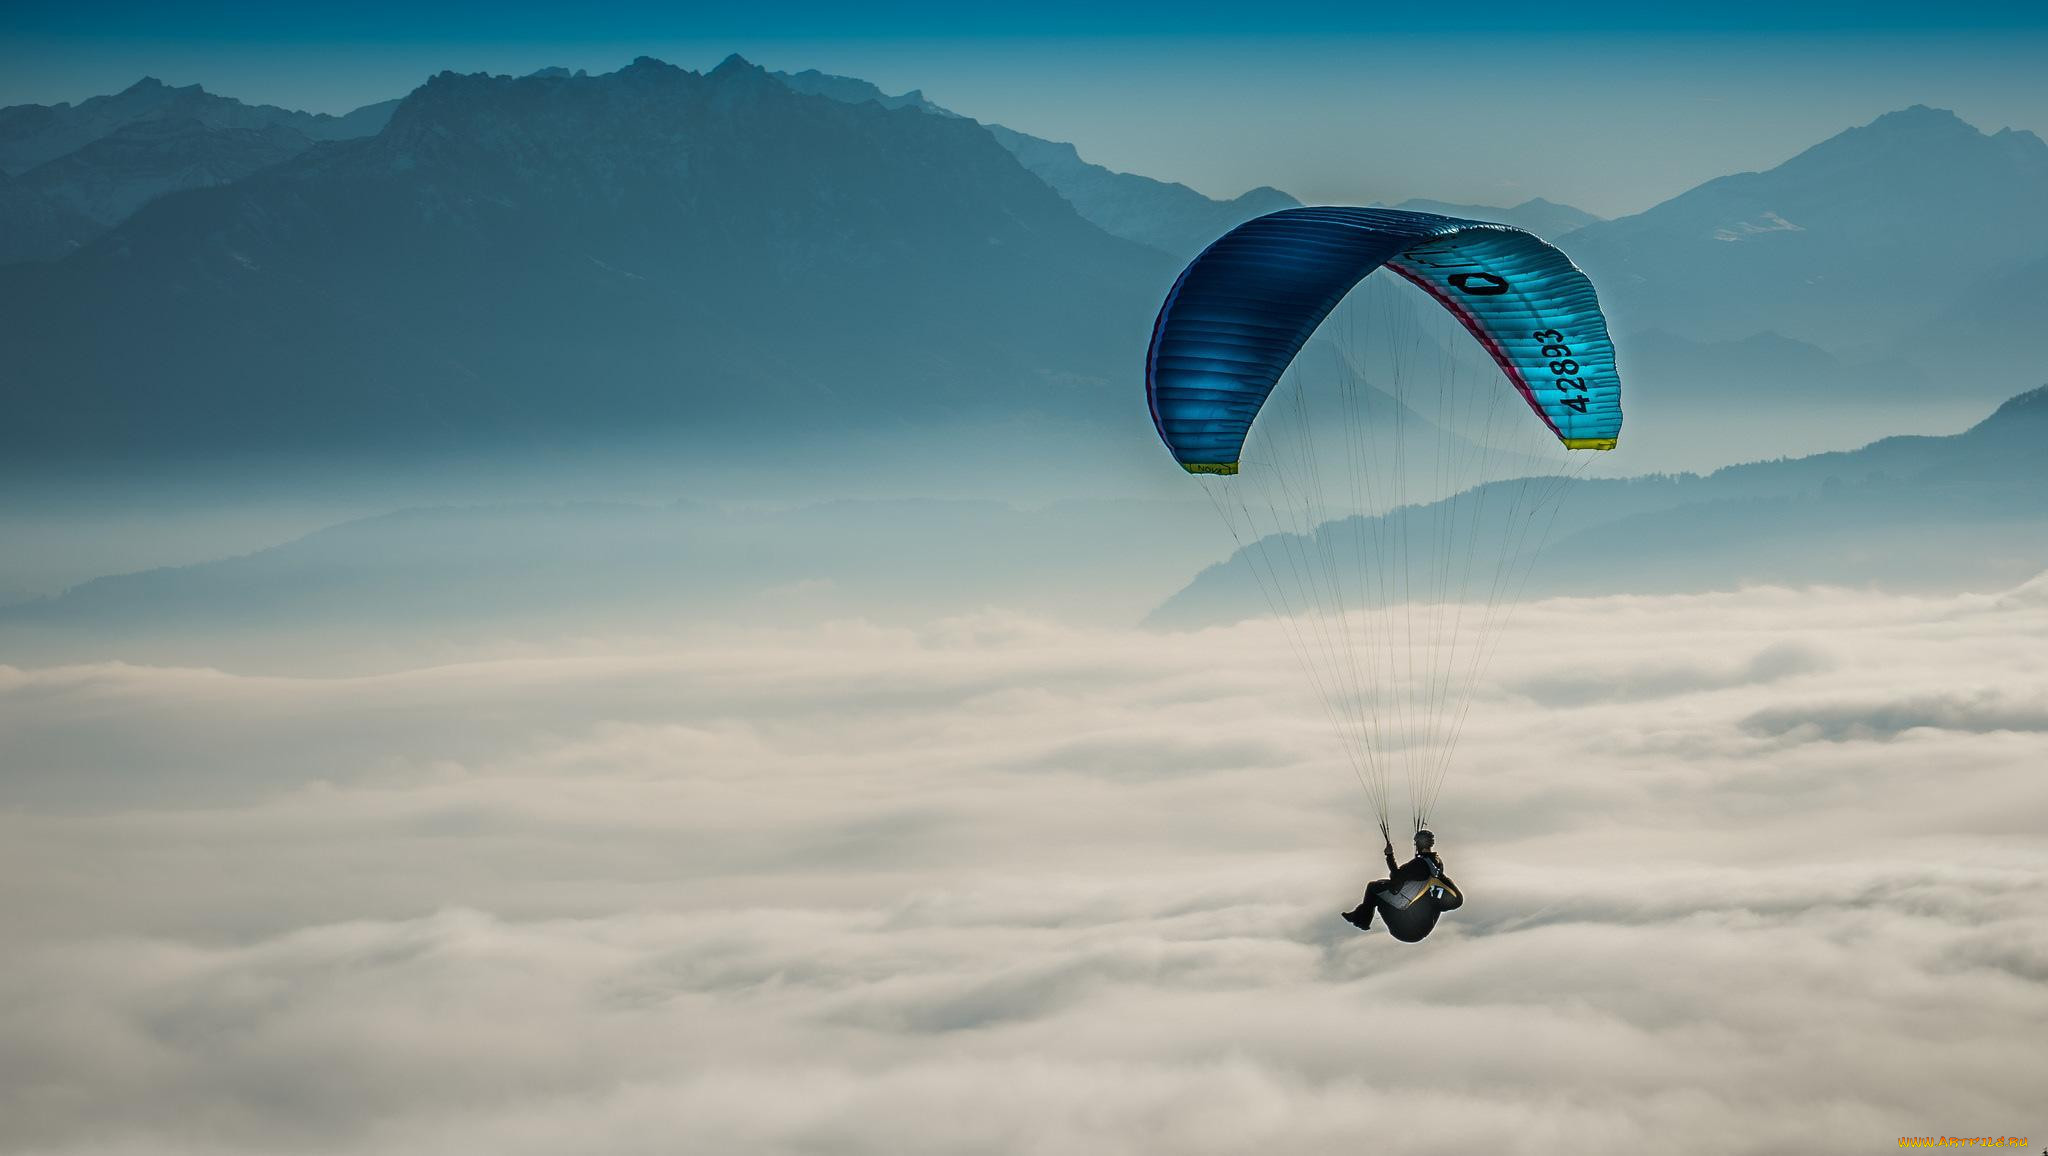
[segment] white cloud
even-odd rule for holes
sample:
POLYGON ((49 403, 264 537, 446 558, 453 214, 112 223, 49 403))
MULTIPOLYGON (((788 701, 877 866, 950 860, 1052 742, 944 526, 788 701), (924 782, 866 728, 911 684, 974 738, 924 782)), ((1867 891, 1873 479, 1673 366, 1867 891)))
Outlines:
POLYGON ((1861 739, 1890 739, 1919 728, 1978 732, 2001 731, 2048 732, 2048 699, 2014 699, 1995 689, 1985 688, 1970 696, 1926 695, 1890 701, 1808 704, 1767 709, 1745 718, 1743 726, 1754 733, 1838 740, 1861 739))
POLYGON ((0 1152, 904 1153, 1869 1151, 1909 1134, 2038 1134, 2048 1001, 2048 801, 2040 730, 1978 723, 2024 717, 2048 690, 2048 606, 2028 597, 1949 599, 1764 589, 1713 596, 1539 602, 1505 636, 1437 826, 1470 903, 1417 948, 1354 933, 1334 917, 1372 874, 1376 839, 1286 650, 1261 623, 1183 636, 1083 630, 992 615, 909 630, 846 624, 810 634, 713 631, 344 679, 292 679, 117 665, 0 671, 0 1152), (1885 726, 1929 704, 1949 705, 1919 729, 1885 726))

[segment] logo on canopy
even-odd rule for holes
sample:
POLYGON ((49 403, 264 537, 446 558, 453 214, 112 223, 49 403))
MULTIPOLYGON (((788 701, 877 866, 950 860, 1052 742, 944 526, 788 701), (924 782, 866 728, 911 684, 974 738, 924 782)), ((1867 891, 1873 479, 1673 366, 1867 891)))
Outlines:
POLYGON ((1485 272, 1452 274, 1448 279, 1451 285, 1467 295, 1480 296, 1490 296, 1504 294, 1508 289, 1508 282, 1499 276, 1485 272))

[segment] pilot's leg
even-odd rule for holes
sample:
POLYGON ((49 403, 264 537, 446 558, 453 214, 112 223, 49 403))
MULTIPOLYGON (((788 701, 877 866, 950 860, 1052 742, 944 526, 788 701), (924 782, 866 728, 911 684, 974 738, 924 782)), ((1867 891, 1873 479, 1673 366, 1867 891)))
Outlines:
POLYGON ((1363 930, 1371 929, 1378 893, 1393 885, 1390 880, 1376 880, 1369 884, 1360 905, 1352 911, 1343 913, 1343 918, 1363 930))

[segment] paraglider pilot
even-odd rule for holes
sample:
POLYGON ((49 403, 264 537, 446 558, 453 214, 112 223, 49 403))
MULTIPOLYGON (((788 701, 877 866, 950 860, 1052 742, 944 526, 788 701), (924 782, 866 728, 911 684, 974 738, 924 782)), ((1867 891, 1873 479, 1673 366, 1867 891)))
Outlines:
POLYGON ((1462 895, 1444 871, 1441 859, 1434 850, 1434 834, 1427 830, 1418 830, 1414 836, 1415 856, 1405 864, 1397 864, 1389 835, 1383 851, 1391 877, 1370 882, 1359 906, 1342 917, 1362 930, 1370 930, 1375 910, 1385 910, 1390 933, 1403 940, 1415 941, 1429 934, 1440 912, 1462 906, 1462 895))

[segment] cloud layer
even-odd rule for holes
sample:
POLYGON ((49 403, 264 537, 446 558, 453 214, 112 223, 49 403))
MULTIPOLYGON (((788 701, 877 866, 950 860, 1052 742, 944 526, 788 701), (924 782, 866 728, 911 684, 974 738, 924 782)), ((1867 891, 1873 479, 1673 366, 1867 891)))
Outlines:
POLYGON ((336 680, 115 665, 0 670, 0 1152, 58 1153, 615 1153, 1684 1152, 1868 1151, 1910 1134, 2048 1134, 2037 1080, 2048 1058, 2048 785, 2040 777, 2048 608, 2034 597, 1913 599, 1859 592, 1753 590, 1731 595, 1539 602, 1506 634, 1439 813, 1446 857, 1472 901, 1419 948, 1356 934, 1334 916, 1373 874, 1377 837, 1280 638, 1264 623, 1182 636, 1087 630, 993 615, 894 630, 853 623, 801 634, 709 629, 336 680))

